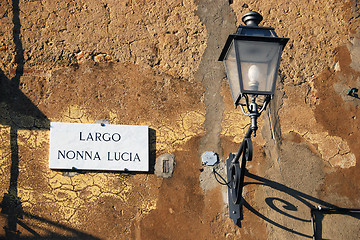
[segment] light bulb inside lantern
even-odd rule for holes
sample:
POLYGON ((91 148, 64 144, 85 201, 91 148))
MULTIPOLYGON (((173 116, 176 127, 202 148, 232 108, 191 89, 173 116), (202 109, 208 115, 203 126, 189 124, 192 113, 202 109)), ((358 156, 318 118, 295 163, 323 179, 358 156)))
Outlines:
POLYGON ((259 86, 259 80, 258 82, 260 75, 260 70, 258 66, 256 65, 251 65, 248 71, 249 85, 250 90, 252 90, 257 91, 259 86))

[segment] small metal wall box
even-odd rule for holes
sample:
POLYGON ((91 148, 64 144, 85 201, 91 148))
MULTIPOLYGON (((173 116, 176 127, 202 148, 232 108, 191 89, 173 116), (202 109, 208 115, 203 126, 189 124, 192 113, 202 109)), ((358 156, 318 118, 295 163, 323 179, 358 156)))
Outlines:
POLYGON ((160 156, 156 159, 155 170, 155 172, 156 176, 164 178, 171 178, 174 170, 175 162, 175 156, 172 154, 167 153, 160 156))
POLYGON ((205 165, 209 166, 213 166, 218 163, 218 155, 215 153, 211 151, 207 151, 202 154, 202 163, 205 165))

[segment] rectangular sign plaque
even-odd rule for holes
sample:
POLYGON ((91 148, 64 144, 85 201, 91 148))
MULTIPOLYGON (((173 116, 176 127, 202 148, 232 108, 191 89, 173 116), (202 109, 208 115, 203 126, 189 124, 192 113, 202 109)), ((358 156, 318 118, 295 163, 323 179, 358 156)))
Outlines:
POLYGON ((149 171, 149 130, 147 126, 113 125, 103 124, 64 123, 54 122, 50 122, 50 154, 49 167, 52 169, 68 169, 91 170, 128 171, 149 171))

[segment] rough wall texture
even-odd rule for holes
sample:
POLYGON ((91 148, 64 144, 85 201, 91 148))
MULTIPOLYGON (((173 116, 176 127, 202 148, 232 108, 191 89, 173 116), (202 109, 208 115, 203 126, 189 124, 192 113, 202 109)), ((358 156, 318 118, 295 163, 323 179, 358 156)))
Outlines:
MULTIPOLYGON (((171 0, 34 1, 0 0, 0 75, 1 81, 0 124, 0 170, 1 188, 0 237, 6 239, 270 239, 310 239, 313 235, 309 209, 314 206, 360 208, 359 170, 359 98, 347 95, 350 88, 360 88, 360 63, 359 2, 354 0, 239 1, 171 0), (238 109, 234 110, 223 66, 217 60, 227 35, 234 32, 242 17, 249 10, 259 11, 265 17, 262 25, 275 27, 277 34, 291 38, 283 53, 276 93, 270 107, 259 121, 259 134, 254 140, 254 160, 248 164, 249 172, 244 193, 244 216, 240 229, 228 218, 226 188, 215 182, 211 167, 201 166, 200 156, 205 151, 216 151, 221 159, 217 170, 225 176, 224 162, 229 153, 236 151, 250 120, 238 109), (130 174, 107 172, 83 172, 77 175, 48 169, 49 123, 53 121, 91 123, 104 118, 112 124, 148 125, 155 133, 152 144, 157 156, 167 153, 174 154, 176 163, 173 177, 165 179, 152 174, 130 174)), ((360 239, 360 214, 322 214, 316 237, 330 239, 360 239)))

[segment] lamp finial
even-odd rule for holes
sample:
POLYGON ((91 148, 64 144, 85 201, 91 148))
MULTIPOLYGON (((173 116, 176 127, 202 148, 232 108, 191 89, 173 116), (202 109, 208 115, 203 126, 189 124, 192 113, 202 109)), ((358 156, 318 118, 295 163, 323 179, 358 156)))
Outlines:
POLYGON ((251 11, 247 13, 242 17, 242 21, 247 25, 245 26, 258 26, 258 25, 263 19, 263 18, 259 13, 254 11, 251 11))

